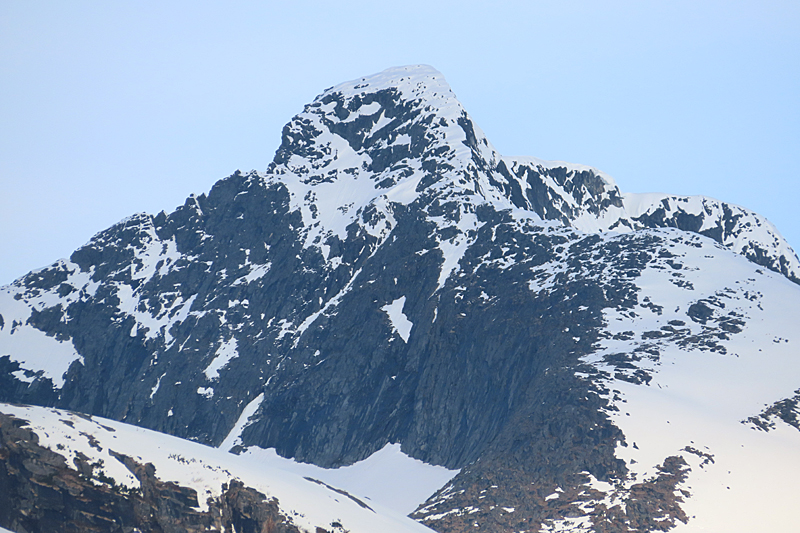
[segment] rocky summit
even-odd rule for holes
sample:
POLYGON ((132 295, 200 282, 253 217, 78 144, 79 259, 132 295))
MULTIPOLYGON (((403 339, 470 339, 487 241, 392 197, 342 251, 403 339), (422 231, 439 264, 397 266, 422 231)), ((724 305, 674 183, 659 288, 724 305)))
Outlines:
MULTIPOLYGON (((137 214, 103 231, 70 256, 0 289, 0 401, 58 408, 123 422, 241 454, 272 447, 279 456, 334 469, 367 459, 388 444, 399 444, 407 456, 459 472, 410 515, 420 523, 442 533, 544 531, 788 530, 787 503, 798 498, 799 392, 800 261, 778 231, 764 218, 744 208, 705 197, 622 193, 610 176, 588 166, 500 155, 465 111, 440 73, 426 65, 392 69, 327 89, 284 126, 281 144, 266 171, 236 172, 170 213, 137 214)), ((14 513, 0 510, 0 527, 24 523, 14 513)), ((4 436, 24 431, 18 415, 4 436)))

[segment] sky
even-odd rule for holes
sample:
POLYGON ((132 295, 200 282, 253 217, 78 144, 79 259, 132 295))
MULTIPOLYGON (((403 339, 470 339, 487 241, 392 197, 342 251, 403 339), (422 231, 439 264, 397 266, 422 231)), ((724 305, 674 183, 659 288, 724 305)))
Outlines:
POLYGON ((622 192, 661 192, 685 195, 701 194, 746 207, 768 217, 796 250, 800 250, 800 185, 794 159, 800 152, 800 3, 795 1, 535 1, 468 4, 454 1, 222 2, 0 1, 0 286, 70 254, 96 233, 137 212, 171 211, 193 193, 200 194, 236 170, 266 169, 279 145, 282 126, 327 87, 394 66, 425 63, 441 71, 468 112, 500 153, 592 165, 614 177, 622 192))

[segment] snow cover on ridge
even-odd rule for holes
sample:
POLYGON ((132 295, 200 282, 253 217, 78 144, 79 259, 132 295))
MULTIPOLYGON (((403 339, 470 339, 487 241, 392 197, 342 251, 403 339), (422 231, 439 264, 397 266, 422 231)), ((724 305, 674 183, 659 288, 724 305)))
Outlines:
MULTIPOLYGON (((150 309, 150 304, 140 298, 141 289, 154 277, 166 275, 170 270, 180 268, 179 261, 193 259, 178 253, 174 237, 165 241, 158 236, 151 215, 139 214, 124 220, 119 224, 124 227, 129 226, 137 232, 138 246, 126 243, 126 247, 133 255, 130 265, 130 278, 114 282, 118 304, 120 315, 134 317, 135 323, 130 333, 133 338, 141 330, 147 339, 162 336, 168 348, 172 341, 170 330, 173 325, 186 319, 191 309, 194 297, 185 298, 178 291, 162 294, 158 312, 150 309)), ((102 233, 93 239, 93 243, 102 242, 102 233)))
POLYGON ((724 246, 796 281, 800 280, 800 261, 794 251, 771 223, 761 216, 745 208, 703 196, 681 196, 658 193, 622 193, 609 175, 591 167, 555 161, 545 161, 535 158, 501 157, 503 165, 496 167, 515 177, 519 185, 516 194, 512 191, 510 197, 518 207, 534 211, 544 218, 556 219, 580 231, 588 233, 609 232, 626 232, 658 227, 674 227, 708 236, 724 246))
POLYGON ((619 224, 629 223, 633 229, 640 229, 646 226, 645 220, 649 217, 659 216, 659 211, 667 219, 673 219, 680 216, 697 217, 700 224, 694 231, 711 236, 727 248, 739 254, 751 258, 758 255, 758 247, 767 250, 778 259, 778 268, 774 269, 789 277, 800 278, 800 263, 795 252, 780 234, 776 227, 763 217, 745 208, 703 196, 679 196, 655 193, 645 194, 626 193, 622 197, 628 219, 625 223, 621 219, 619 224))
POLYGON ((50 378, 56 390, 64 386, 64 375, 74 361, 83 364, 83 359, 73 347, 71 339, 44 333, 35 323, 35 314, 58 309, 65 324, 72 320, 67 308, 74 303, 92 301, 103 284, 115 295, 120 321, 129 316, 135 321, 130 333, 131 338, 142 333, 146 339, 163 338, 168 347, 171 342, 170 327, 187 318, 194 297, 185 298, 177 292, 161 295, 160 309, 157 313, 148 308, 148 302, 140 300, 141 289, 152 277, 161 276, 176 268, 179 260, 192 260, 178 253, 174 239, 163 241, 157 235, 150 215, 138 214, 126 218, 111 229, 121 232, 131 229, 135 234, 134 242, 123 242, 108 230, 95 235, 89 245, 118 247, 131 256, 131 260, 120 270, 108 274, 115 280, 97 279, 94 264, 87 271, 71 260, 61 259, 49 267, 34 271, 5 287, 0 287, 0 356, 8 355, 11 361, 21 364, 16 377, 26 382, 38 378, 50 378), (52 289, 40 289, 40 285, 48 283, 53 277, 62 281, 52 289))
MULTIPOLYGON (((88 417, 56 409, 0 404, 0 412, 29 421, 28 427, 39 436, 39 444, 65 457, 71 469, 76 453, 83 453, 93 464, 102 461, 102 471, 120 485, 135 489, 139 482, 109 450, 132 457, 138 462, 155 464, 157 478, 196 490, 201 510, 207 508, 206 498, 220 495, 223 483, 238 480, 272 498, 278 498, 280 509, 295 525, 308 531, 337 522, 353 533, 367 533, 378 531, 390 533, 423 532, 431 530, 383 504, 387 502, 386 497, 374 502, 358 494, 354 495, 368 506, 361 506, 352 498, 306 477, 314 473, 325 482, 325 470, 308 465, 301 465, 269 453, 246 454, 239 456, 160 433, 97 417, 88 417)), ((422 479, 447 481, 455 472, 441 472, 436 469, 415 467, 412 460, 399 459, 397 451, 388 454, 383 450, 384 460, 370 466, 382 475, 421 475, 422 479)), ((331 471, 334 479, 346 480, 353 477, 344 472, 331 471)), ((351 465, 350 469, 359 470, 359 465, 351 465)), ((373 481, 373 490, 379 485, 373 481)))

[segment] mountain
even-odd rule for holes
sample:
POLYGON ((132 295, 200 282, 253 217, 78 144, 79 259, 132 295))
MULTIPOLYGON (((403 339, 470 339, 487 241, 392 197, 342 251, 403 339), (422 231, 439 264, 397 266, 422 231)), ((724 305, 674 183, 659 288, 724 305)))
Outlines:
POLYGON ((235 173, 170 213, 137 214, 102 232, 70 256, 0 289, 0 401, 55 407, 120 421, 242 454, 273 448, 281 456, 330 469, 350 465, 397 443, 409 457, 459 472, 411 515, 436 531, 541 531, 788 530, 788 502, 796 497, 799 377, 795 327, 800 317, 800 262, 770 222, 746 209, 704 197, 623 194, 609 176, 584 165, 500 156, 467 114, 439 72, 425 65, 392 69, 327 89, 284 127, 281 145, 266 172, 235 173))

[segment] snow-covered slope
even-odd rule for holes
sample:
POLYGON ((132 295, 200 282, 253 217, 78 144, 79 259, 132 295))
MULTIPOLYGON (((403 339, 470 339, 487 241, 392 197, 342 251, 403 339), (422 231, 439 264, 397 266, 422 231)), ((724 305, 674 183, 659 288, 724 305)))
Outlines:
MULTIPOLYGON (((777 531, 784 527, 780 499, 797 491, 769 484, 787 478, 796 464, 784 451, 796 445, 800 365, 792 339, 800 295, 798 258, 772 225, 756 213, 709 198, 622 193, 610 177, 588 166, 499 155, 434 68, 399 67, 327 89, 287 124, 274 160, 264 172, 237 172, 170 213, 135 215, 100 233, 71 256, 0 289, 0 401, 31 403, 81 411, 154 429, 241 454, 230 460, 280 462, 278 455, 326 467, 350 466, 319 480, 368 496, 372 489, 362 483, 370 461, 394 461, 399 452, 445 469, 399 507, 403 514, 458 470, 456 475, 412 515, 442 532, 571 530, 648 531, 722 523, 732 532, 762 519, 777 531), (721 502, 739 506, 758 490, 766 494, 769 519, 755 513, 734 522, 720 516, 721 502), (764 456, 785 457, 786 468, 778 475, 764 456)), ((315 467, 286 462, 283 469, 303 473, 315 467)))
POLYGON ((603 502, 609 505, 633 484, 658 475, 656 468, 669 457, 681 457, 687 477, 678 485, 685 521, 675 520, 675 531, 791 531, 797 522, 793 510, 800 470, 800 426, 783 412, 785 420, 772 416, 772 428, 766 431, 752 420, 768 407, 788 399, 796 407, 796 396, 800 383, 800 340, 796 324, 800 324, 800 292, 797 285, 704 240, 673 230, 664 232, 671 255, 649 265, 636 281, 639 305, 626 311, 607 310, 604 337, 595 351, 584 358, 607 377, 592 376, 607 387, 612 422, 624 432, 627 442, 618 444, 616 456, 625 460, 632 475, 620 486, 606 488, 603 502))
POLYGON ((153 463, 157 478, 197 491, 197 509, 208 512, 208 499, 219 498, 233 479, 264 494, 267 499, 277 498, 280 511, 302 531, 316 531, 316 527, 329 528, 336 523, 352 533, 380 531, 393 532, 431 531, 404 516, 456 473, 413 460, 391 447, 362 462, 340 470, 329 470, 297 463, 265 451, 253 450, 239 456, 160 433, 105 419, 48 408, 0 404, 0 412, 25 421, 25 426, 38 436, 38 444, 65 458, 66 466, 79 471, 75 458, 80 456, 84 462, 95 465, 92 478, 96 484, 115 484, 130 491, 141 491, 142 483, 121 459, 120 454, 129 457, 141 464, 153 463), (410 488, 412 494, 399 503, 390 496, 399 487, 389 486, 400 478, 406 480, 398 485, 410 488), (373 493, 371 497, 363 492, 351 493, 343 489, 343 484, 364 488, 373 493), (333 487, 334 480, 345 482, 333 487))
POLYGON ((689 520, 674 531, 790 531, 797 526, 793 510, 800 473, 800 431, 783 420, 775 420, 774 430, 766 432, 748 420, 777 402, 793 397, 800 386, 800 339, 797 327, 800 322, 800 292, 795 284, 699 239, 693 247, 685 234, 674 231, 668 235, 674 257, 648 267, 637 281, 641 301, 648 303, 628 313, 608 312, 607 336, 599 350, 587 358, 613 376, 621 354, 640 354, 644 357, 634 364, 652 376, 646 385, 615 378, 606 385, 621 398, 611 403, 620 410, 611 413, 612 420, 625 433, 628 446, 617 448, 617 456, 625 459, 636 480, 654 475, 654 467, 670 456, 681 456, 692 470, 680 488, 686 490, 684 511, 689 520), (633 339, 614 339, 628 329, 636 332, 633 339), (660 352, 656 358, 643 353, 649 349, 660 352))

